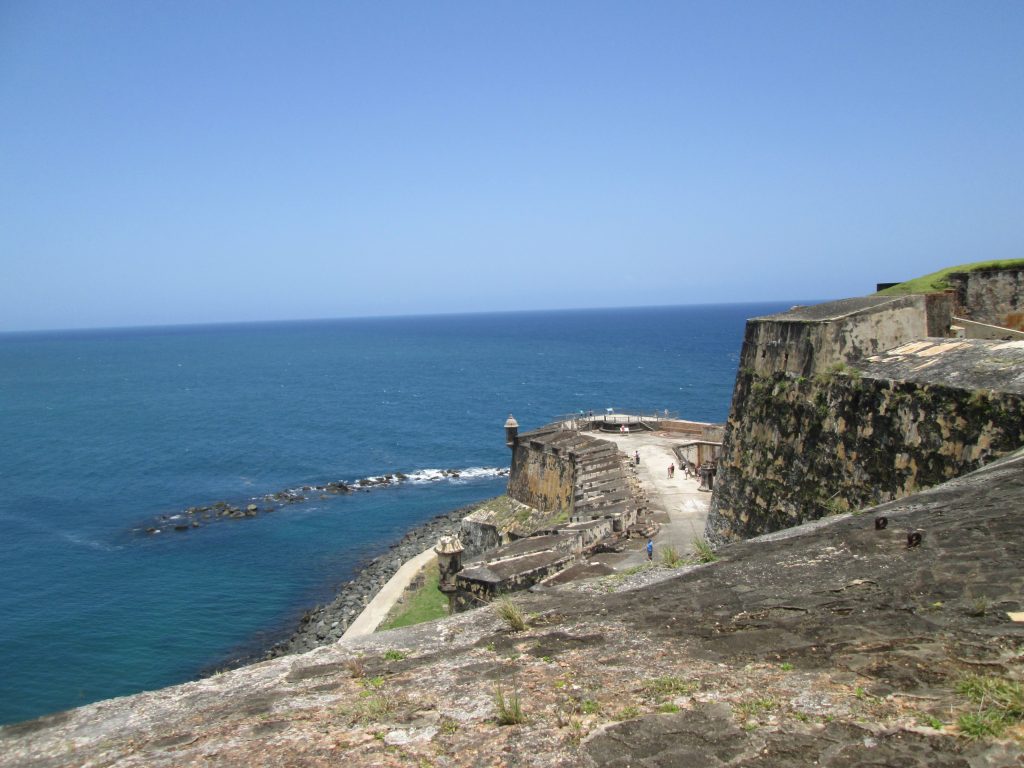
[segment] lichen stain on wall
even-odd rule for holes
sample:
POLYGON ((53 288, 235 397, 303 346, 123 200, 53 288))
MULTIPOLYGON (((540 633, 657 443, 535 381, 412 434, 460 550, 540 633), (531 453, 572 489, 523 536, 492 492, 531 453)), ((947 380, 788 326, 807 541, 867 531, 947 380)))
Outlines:
POLYGON ((527 443, 515 446, 508 490, 510 496, 523 503, 544 511, 567 511, 571 513, 573 500, 574 478, 574 464, 570 458, 557 455, 539 448, 534 448, 527 443))
POLYGON ((729 450, 721 461, 706 534, 718 541, 761 534, 831 514, 872 505, 904 496, 973 470, 1024 445, 1024 398, 1018 394, 967 390, 939 385, 869 378, 835 372, 810 379, 785 373, 763 376, 750 371, 739 372, 734 403, 742 403, 740 420, 731 415, 727 426, 729 450))

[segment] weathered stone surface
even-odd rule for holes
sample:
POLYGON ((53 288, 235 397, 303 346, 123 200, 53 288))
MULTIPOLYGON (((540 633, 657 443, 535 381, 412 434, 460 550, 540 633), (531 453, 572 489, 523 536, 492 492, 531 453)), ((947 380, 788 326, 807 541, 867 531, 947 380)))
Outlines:
POLYGON ((912 343, 841 369, 809 378, 780 373, 768 377, 742 370, 737 377, 735 402, 743 404, 730 418, 705 535, 714 541, 756 535, 840 511, 855 509, 912 493, 973 470, 1024 445, 1024 343, 930 339, 912 343))
MULTIPOLYGON (((952 297, 941 294, 925 295, 857 297, 810 306, 795 307, 787 312, 748 320, 740 360, 741 369, 764 375, 782 372, 810 376, 836 363, 843 363, 872 355, 914 339, 945 335, 952 318, 952 297)), ((734 411, 737 402, 734 395, 734 411)))
POLYGON ((834 517, 723 548, 720 560, 638 590, 607 593, 551 592, 520 597, 524 612, 537 614, 526 631, 513 633, 488 609, 248 666, 194 683, 95 704, 33 722, 0 728, 0 766, 116 765, 121 766, 440 765, 452 766, 689 765, 774 766, 1007 766, 1024 764, 1019 725, 1002 740, 969 741, 957 735, 956 718, 977 708, 955 690, 962 675, 978 673, 1020 679, 1024 628, 1006 615, 1021 610, 1024 591, 1024 450, 969 475, 860 515, 834 517), (527 722, 499 727, 494 700, 499 684, 506 695, 516 690, 527 722), (919 547, 906 548, 907 529, 925 532, 919 547), (887 516, 889 527, 876 531, 874 516, 887 516))
POLYGON ((950 274, 947 279, 955 294, 957 314, 963 317, 985 323, 1006 327, 1024 332, 1024 267, 989 269, 950 274))
POLYGON ((572 509, 574 474, 574 463, 571 456, 546 450, 550 441, 557 437, 557 432, 543 433, 530 433, 521 436, 513 451, 508 493, 514 499, 537 509, 547 511, 568 511, 572 509))

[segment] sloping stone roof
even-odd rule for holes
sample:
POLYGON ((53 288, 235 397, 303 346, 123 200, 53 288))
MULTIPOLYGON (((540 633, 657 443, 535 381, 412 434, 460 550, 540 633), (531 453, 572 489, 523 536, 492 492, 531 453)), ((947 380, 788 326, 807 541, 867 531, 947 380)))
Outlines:
POLYGON ((807 306, 798 305, 784 312, 753 318, 751 320, 769 320, 783 322, 804 322, 813 321, 826 322, 885 306, 912 303, 918 298, 914 295, 881 296, 871 295, 870 296, 849 298, 807 306))
POLYGON ((853 367, 871 377, 952 386, 965 389, 988 389, 1009 393, 1024 394, 1024 341, 1000 341, 953 339, 926 339, 908 343, 879 355, 857 361, 853 367))

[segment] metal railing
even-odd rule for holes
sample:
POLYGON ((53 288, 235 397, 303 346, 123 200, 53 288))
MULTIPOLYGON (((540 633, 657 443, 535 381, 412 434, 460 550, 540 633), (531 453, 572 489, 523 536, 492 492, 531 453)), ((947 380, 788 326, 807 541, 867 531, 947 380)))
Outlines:
POLYGON ((562 428, 576 430, 593 428, 599 424, 606 424, 618 426, 628 426, 634 424, 644 424, 652 427, 662 420, 680 420, 678 412, 668 410, 654 411, 611 409, 596 410, 578 411, 560 416, 555 423, 560 424, 562 428))

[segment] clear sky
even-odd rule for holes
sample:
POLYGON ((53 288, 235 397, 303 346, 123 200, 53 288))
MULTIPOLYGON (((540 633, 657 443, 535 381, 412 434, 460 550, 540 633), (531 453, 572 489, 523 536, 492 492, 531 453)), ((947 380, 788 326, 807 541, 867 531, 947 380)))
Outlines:
POLYGON ((827 298, 868 293, 878 281, 898 280, 975 259, 1024 257, 1024 2, 597 2, 421 2, 1 1, 0 6, 0 330, 335 317, 366 315, 827 298))

